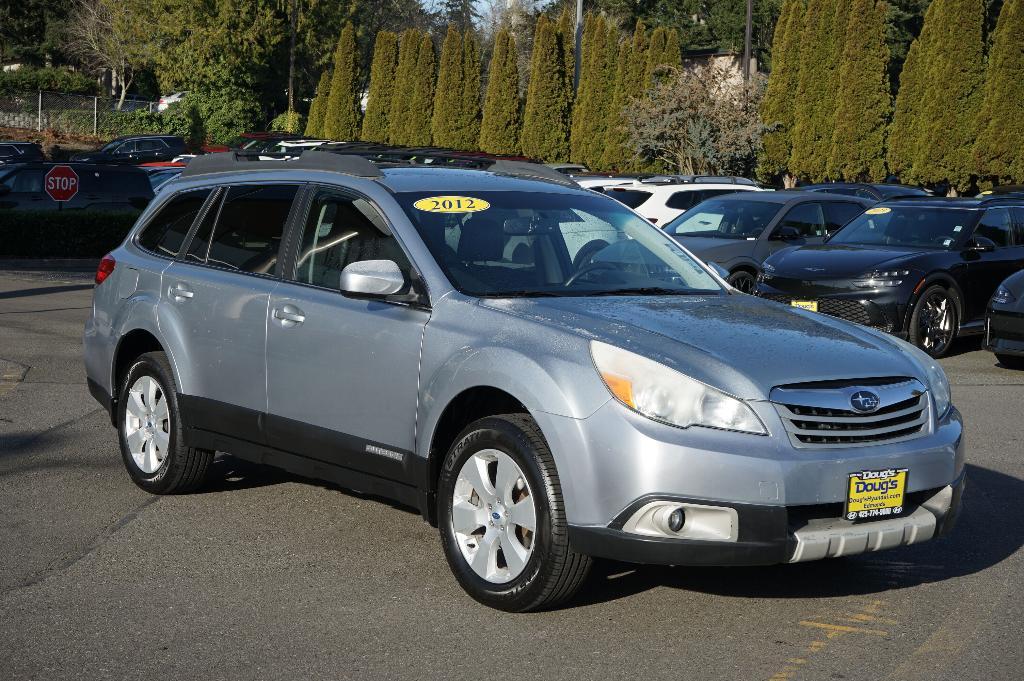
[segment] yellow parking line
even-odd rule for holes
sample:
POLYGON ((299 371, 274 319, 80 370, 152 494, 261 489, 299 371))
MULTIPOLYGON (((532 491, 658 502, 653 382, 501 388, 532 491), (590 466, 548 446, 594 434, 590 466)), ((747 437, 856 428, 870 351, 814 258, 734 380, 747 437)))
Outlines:
POLYGON ((813 621, 809 620, 802 620, 798 623, 803 626, 820 628, 829 631, 830 633, 835 632, 839 634, 848 633, 861 633, 884 637, 888 637, 888 632, 884 630, 833 624, 813 621))

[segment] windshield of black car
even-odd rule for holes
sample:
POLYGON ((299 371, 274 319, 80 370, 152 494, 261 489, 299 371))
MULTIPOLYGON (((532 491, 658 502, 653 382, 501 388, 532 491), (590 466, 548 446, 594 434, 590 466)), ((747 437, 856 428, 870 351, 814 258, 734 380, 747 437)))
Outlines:
POLYGON ((678 236, 738 239, 756 239, 777 214, 782 204, 754 199, 717 199, 713 198, 701 202, 665 225, 664 229, 667 233, 678 236))
POLYGON ((972 228, 978 217, 977 211, 952 207, 900 205, 877 206, 866 211, 828 238, 829 244, 841 244, 946 249, 954 248, 972 228))
POLYGON ((496 297, 522 296, 661 295, 723 292, 715 278, 660 230, 611 199, 587 192, 555 193, 468 190, 463 192, 408 192, 395 196, 454 286, 469 295, 496 297))

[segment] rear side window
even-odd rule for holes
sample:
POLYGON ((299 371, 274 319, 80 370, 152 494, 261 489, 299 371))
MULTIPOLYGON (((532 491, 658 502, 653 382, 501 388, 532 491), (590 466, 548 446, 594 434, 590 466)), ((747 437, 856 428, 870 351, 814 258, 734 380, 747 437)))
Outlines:
POLYGON ((630 208, 635 209, 647 201, 652 196, 650 192, 635 190, 627 190, 614 188, 606 193, 611 197, 630 208))
POLYGON ((999 247, 1012 245, 1010 211, 1006 208, 995 208, 986 211, 979 222, 975 234, 990 239, 999 247))
POLYGON ((246 272, 271 275, 276 273, 278 254, 286 221, 298 187, 294 185, 246 185, 228 188, 216 219, 205 220, 196 235, 188 256, 190 260, 204 261, 211 265, 246 272))
POLYGON ((35 169, 24 169, 13 173, 4 178, 3 184, 8 187, 12 193, 41 193, 43 190, 43 183, 44 171, 35 169))
POLYGON ((863 211, 863 209, 859 204, 843 202, 832 202, 823 204, 823 207, 827 231, 830 233, 835 231, 846 224, 863 211))
POLYGON ((181 193, 164 205, 149 223, 140 236, 138 242, 140 246, 151 252, 167 257, 173 258, 177 256, 188 232, 212 190, 206 189, 181 193))
POLYGON ((147 176, 142 170, 130 169, 106 170, 95 173, 99 178, 100 192, 123 197, 150 197, 153 192, 147 176))
POLYGON ((824 220, 820 203, 804 203, 796 206, 787 213, 780 223, 778 227, 794 227, 802 237, 824 236, 824 220))

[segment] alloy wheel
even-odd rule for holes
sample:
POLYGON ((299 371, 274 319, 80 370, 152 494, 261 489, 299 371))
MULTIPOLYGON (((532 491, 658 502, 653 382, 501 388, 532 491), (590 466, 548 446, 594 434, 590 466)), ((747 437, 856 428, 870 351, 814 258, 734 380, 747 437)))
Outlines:
POLYGON ((754 276, 748 272, 740 271, 729 277, 729 283, 735 288, 741 292, 747 294, 753 294, 756 284, 756 280, 754 276))
POLYGON ((491 583, 505 583, 515 579, 522 573, 533 554, 536 534, 536 503, 525 474, 509 455, 497 449, 486 449, 475 453, 466 460, 458 474, 453 492, 451 522, 458 545, 467 563, 478 576, 491 583))
POLYGON ((136 380, 128 390, 125 414, 124 431, 125 441, 135 463, 143 473, 152 474, 159 470, 169 452, 171 425, 167 399, 159 382, 149 375, 143 375, 136 380))
POLYGON ((940 354, 945 351, 952 339, 953 332, 954 314, 952 303, 947 295, 938 291, 930 295, 925 301, 923 310, 919 317, 919 327, 922 348, 932 354, 940 354))

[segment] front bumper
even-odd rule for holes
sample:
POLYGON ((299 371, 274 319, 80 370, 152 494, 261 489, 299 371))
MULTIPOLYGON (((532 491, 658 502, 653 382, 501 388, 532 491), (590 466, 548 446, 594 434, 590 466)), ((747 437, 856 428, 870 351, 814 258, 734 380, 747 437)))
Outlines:
POLYGON ((852 290, 838 290, 812 285, 816 282, 807 282, 808 286, 799 286, 800 282, 779 283, 777 288, 774 279, 758 282, 754 295, 789 305, 795 300, 817 302, 818 312, 904 337, 906 333, 904 321, 908 310, 908 301, 912 295, 912 285, 906 291, 907 284, 896 288, 852 290))
POLYGON ((985 332, 984 349, 1000 354, 1024 356, 1024 314, 1012 310, 998 309, 990 307, 987 312, 985 323, 985 332))
MULTIPOLYGON (((649 537, 626 532, 614 523, 609 527, 570 526, 570 541, 574 550, 591 556, 641 564, 719 566, 765 565, 846 556, 919 543, 948 533, 953 527, 959 514, 966 475, 962 473, 952 484, 935 490, 928 490, 908 495, 906 510, 901 517, 857 524, 842 518, 842 505, 799 506, 789 507, 736 504, 730 506, 737 510, 740 531, 737 541, 707 541, 649 537)), ((674 500, 700 503, 695 500, 674 500)))

